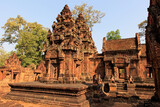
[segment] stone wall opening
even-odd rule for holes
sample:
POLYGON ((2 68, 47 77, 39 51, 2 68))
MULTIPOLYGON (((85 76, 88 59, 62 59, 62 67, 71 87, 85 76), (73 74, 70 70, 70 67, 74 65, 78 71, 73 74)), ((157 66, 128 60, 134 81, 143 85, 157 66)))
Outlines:
POLYGON ((17 73, 14 73, 13 76, 13 80, 16 80, 17 76, 17 73))
POLYGON ((126 75, 126 73, 125 68, 118 68, 119 74, 119 79, 125 79, 126 75))
POLYGON ((110 90, 109 83, 105 83, 103 89, 104 87, 104 92, 109 93, 110 90))

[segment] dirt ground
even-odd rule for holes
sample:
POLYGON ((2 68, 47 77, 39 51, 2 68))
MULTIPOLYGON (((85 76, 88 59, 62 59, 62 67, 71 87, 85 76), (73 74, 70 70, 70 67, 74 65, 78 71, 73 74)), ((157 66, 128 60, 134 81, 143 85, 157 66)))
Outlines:
POLYGON ((51 105, 39 104, 28 103, 20 101, 11 100, 5 99, 2 97, 7 93, 0 93, 0 107, 54 107, 58 107, 56 105, 52 105, 52 106, 51 105))

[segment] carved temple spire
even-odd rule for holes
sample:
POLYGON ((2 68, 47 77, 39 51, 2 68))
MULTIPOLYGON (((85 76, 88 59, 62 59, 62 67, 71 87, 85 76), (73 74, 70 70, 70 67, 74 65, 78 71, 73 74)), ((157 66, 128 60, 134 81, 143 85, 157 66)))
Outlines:
POLYGON ((81 39, 83 43, 82 46, 83 44, 83 50, 84 48, 85 52, 89 53, 93 53, 97 52, 97 50, 94 44, 94 42, 92 38, 92 34, 90 30, 89 31, 89 27, 85 20, 85 19, 82 14, 81 12, 78 16, 78 18, 77 18, 75 23, 76 23, 77 34, 81 39), (92 51, 94 52, 91 52, 92 51))
POLYGON ((61 12, 56 18, 57 22, 53 22, 52 29, 53 32, 51 33, 50 29, 48 32, 48 36, 47 37, 49 41, 49 45, 46 50, 45 53, 45 60, 47 67, 48 73, 52 73, 49 75, 51 78, 68 79, 72 81, 72 80, 75 76, 76 72, 77 72, 79 72, 77 68, 77 71, 75 69, 75 67, 80 66, 82 67, 84 65, 81 65, 81 61, 86 60, 86 56, 84 59, 84 53, 86 53, 90 55, 94 54, 96 50, 93 39, 92 40, 92 35, 88 25, 85 21, 85 20, 82 14, 79 14, 78 18, 75 21, 69 8, 68 5, 65 5, 65 6, 61 12), (68 75, 67 77, 63 76, 67 74, 68 75), (74 69, 74 70, 72 69, 73 67, 74 69), (64 68, 66 69, 61 69, 64 68))
POLYGON ((50 45, 51 45, 53 41, 52 38, 53 40, 52 35, 52 33, 49 28, 47 38, 50 45))
POLYGON ((77 20, 76 18, 76 23, 82 22, 85 23, 85 20, 82 13, 81 12, 78 16, 77 20))
POLYGON ((63 9, 61 13, 61 15, 71 15, 72 17, 72 14, 67 4, 66 4, 63 9))

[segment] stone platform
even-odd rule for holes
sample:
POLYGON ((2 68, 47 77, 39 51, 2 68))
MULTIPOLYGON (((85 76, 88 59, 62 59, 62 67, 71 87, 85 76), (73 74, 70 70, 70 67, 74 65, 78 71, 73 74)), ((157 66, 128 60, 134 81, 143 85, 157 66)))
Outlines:
POLYGON ((21 83, 13 83, 8 85, 11 87, 11 92, 10 92, 3 98, 14 100, 19 100, 27 102, 36 103, 40 103, 53 105, 69 107, 71 106, 76 107, 89 107, 89 103, 86 99, 85 93, 86 93, 87 86, 83 84, 48 84, 37 82, 25 82, 21 83))

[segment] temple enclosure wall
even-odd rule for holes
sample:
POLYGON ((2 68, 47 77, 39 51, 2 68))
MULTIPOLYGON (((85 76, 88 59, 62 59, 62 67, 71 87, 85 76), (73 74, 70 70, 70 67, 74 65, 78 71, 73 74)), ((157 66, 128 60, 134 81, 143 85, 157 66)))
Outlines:
POLYGON ((148 15, 148 24, 146 28, 146 41, 147 55, 148 59, 147 57, 148 63, 152 66, 152 70, 155 84, 156 93, 155 94, 157 100, 159 100, 160 98, 160 0, 150 0, 150 5, 148 9, 149 14, 148 15))

